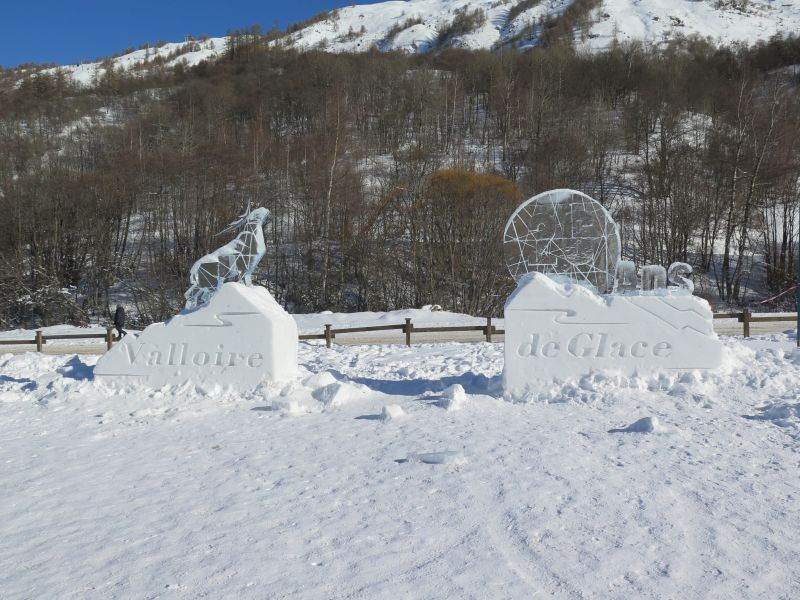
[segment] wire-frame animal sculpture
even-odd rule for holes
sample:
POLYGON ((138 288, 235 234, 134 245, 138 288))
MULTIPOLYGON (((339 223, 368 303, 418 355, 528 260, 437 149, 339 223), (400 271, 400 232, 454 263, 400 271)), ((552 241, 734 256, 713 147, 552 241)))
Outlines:
POLYGON ((267 250, 263 235, 263 226, 273 217, 268 209, 262 207, 251 210, 248 206, 248 210, 219 234, 242 228, 236 238, 214 251, 204 256, 195 262, 190 271, 190 287, 185 294, 187 310, 207 304, 215 293, 227 282, 237 282, 243 280, 246 285, 252 285, 252 275, 267 250))

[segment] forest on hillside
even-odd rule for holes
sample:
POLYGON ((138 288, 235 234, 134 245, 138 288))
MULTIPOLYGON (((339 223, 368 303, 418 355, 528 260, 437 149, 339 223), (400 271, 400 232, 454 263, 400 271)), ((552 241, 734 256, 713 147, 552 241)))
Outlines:
POLYGON ((140 324, 169 317, 181 307, 192 262, 230 239, 216 235, 251 203, 269 208, 275 217, 267 227, 268 251, 258 278, 291 311, 382 310, 430 304, 477 315, 498 315, 513 284, 503 263, 502 234, 506 220, 522 199, 549 189, 567 187, 586 192, 608 207, 621 227, 624 257, 642 265, 687 261, 696 268, 700 294, 719 304, 746 305, 755 293, 777 293, 791 285, 796 263, 800 194, 800 39, 776 39, 753 48, 718 48, 697 39, 654 51, 637 44, 615 45, 606 53, 582 54, 563 44, 523 53, 447 51, 421 56, 373 52, 357 55, 300 52, 270 45, 269 37, 243 31, 232 36, 226 57, 189 68, 107 73, 90 88, 75 87, 61 74, 0 72, 0 327, 102 319, 121 300, 140 324))

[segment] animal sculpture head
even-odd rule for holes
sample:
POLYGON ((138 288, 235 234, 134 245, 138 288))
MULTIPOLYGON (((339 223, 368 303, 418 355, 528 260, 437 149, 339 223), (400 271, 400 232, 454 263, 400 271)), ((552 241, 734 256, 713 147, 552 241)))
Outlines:
POLYGON ((246 225, 253 225, 258 224, 263 227, 272 217, 271 213, 268 209, 261 207, 252 210, 249 205, 247 210, 217 235, 221 235, 240 228, 246 225))

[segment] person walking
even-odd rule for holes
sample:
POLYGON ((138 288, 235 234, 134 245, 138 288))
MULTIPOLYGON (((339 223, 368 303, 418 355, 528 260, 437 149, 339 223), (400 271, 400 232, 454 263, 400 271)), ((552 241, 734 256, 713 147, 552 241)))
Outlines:
POLYGON ((125 321, 125 317, 126 317, 124 308, 122 305, 118 305, 115 312, 114 319, 114 326, 117 332, 120 339, 128 333, 124 329, 125 321))

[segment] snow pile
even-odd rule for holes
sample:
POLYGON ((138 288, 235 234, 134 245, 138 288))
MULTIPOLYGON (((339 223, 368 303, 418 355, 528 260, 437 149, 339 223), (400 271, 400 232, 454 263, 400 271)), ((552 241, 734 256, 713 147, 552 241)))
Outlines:
MULTIPOLYGON (((508 395, 507 399, 513 402, 524 403, 540 402, 557 403, 606 404, 615 400, 615 390, 636 390, 642 392, 665 392, 671 397, 688 399, 701 404, 707 404, 714 401, 716 388, 727 384, 750 370, 756 359, 758 364, 769 363, 774 354, 764 354, 734 340, 723 339, 723 365, 716 370, 680 371, 663 370, 629 376, 613 371, 597 370, 582 376, 550 381, 538 381, 528 386, 524 393, 517 395, 508 395)), ((791 364, 791 359, 782 358, 775 364, 786 365, 791 364)))
POLYGON ((401 418, 405 416, 406 414, 402 407, 396 404, 391 404, 383 407, 381 417, 383 422, 387 423, 401 418))
POLYGON ((609 432, 616 433, 647 433, 664 432, 665 428, 660 423, 656 417, 644 417, 632 423, 626 427, 619 429, 613 429, 609 432))
POLYGON ((324 406, 333 408, 340 407, 352 402, 357 399, 364 396, 367 392, 366 388, 346 383, 337 382, 328 385, 313 392, 313 397, 320 401, 324 406))
POLYGON ((448 411, 457 411, 463 409, 467 402, 467 396, 462 384, 453 384, 443 392, 443 397, 445 401, 445 406, 448 411))
POLYGON ((261 385, 261 392, 270 409, 289 415, 298 415, 316 413, 328 410, 333 410, 358 401, 366 397, 369 391, 365 386, 338 380, 331 372, 326 371, 308 375, 284 386, 276 393, 277 387, 270 385, 261 385))
POLYGON ((796 439, 800 440, 800 392, 796 391, 757 408, 755 414, 745 416, 749 419, 757 421, 767 421, 787 430, 796 439))
POLYGON ((0 586, 4 597, 283 597, 456 598, 478 596, 497 598, 560 597, 793 597, 800 574, 800 481, 797 476, 800 370, 792 336, 777 334, 747 340, 725 339, 728 367, 714 374, 676 373, 623 377, 601 373, 553 385, 544 402, 504 402, 499 384, 503 365, 503 346, 481 343, 404 346, 299 346, 300 375, 293 382, 265 384, 244 393, 223 386, 189 384, 152 389, 93 378, 94 356, 0 355, 0 586), (440 402, 443 396, 466 398, 468 409, 448 413, 440 402), (611 432, 619 428, 654 430, 648 433, 611 432))

